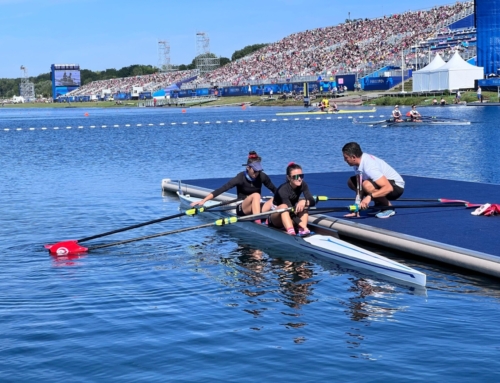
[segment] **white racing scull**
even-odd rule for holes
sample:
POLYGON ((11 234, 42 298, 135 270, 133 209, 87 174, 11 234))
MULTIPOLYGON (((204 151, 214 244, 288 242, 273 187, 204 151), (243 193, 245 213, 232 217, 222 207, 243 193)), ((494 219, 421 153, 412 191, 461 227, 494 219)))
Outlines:
POLYGON ((391 119, 379 121, 363 122, 353 119, 353 124, 360 124, 372 126, 393 127, 406 127, 411 126, 413 127, 433 125, 453 126, 470 125, 471 123, 470 121, 462 120, 450 120, 424 119, 420 121, 413 121, 406 119, 400 122, 396 122, 391 119))
MULTIPOLYGON (((249 221, 239 223, 238 227, 288 245, 293 246, 307 252, 311 252, 324 258, 352 265, 362 270, 376 273, 407 284, 422 286, 426 286, 426 275, 419 271, 357 246, 351 244, 335 237, 336 232, 333 230, 313 225, 309 227, 317 233, 307 236, 292 236, 279 229, 269 227, 264 224, 259 224, 249 221)), ((202 216, 221 218, 231 217, 235 215, 235 210, 225 210, 219 211, 211 210, 202 214, 202 216)), ((177 192, 180 199, 182 208, 190 208, 191 203, 200 200, 200 198, 196 198, 177 192)), ((210 206, 216 203, 216 201, 208 201, 204 206, 210 206)), ((226 227, 234 226, 233 224, 226 227)))

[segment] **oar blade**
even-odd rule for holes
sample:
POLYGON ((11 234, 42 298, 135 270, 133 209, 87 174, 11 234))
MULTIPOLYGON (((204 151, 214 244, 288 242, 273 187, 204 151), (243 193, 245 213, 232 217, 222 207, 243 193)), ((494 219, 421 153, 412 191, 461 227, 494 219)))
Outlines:
POLYGON ((84 253, 88 251, 88 248, 80 245, 77 240, 69 240, 65 241, 59 242, 55 244, 48 244, 43 246, 48 250, 51 255, 56 256, 61 256, 74 255, 84 253))

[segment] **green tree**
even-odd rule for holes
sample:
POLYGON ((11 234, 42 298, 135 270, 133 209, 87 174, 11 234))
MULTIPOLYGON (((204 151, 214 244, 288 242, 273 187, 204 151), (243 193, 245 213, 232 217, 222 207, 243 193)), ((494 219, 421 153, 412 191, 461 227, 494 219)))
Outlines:
POLYGON ((52 82, 49 80, 41 80, 43 81, 39 81, 35 82, 35 94, 37 97, 40 96, 48 98, 52 95, 52 82))
POLYGON ((255 45, 251 45, 247 46, 240 50, 235 51, 232 56, 231 59, 233 61, 237 60, 246 56, 254 52, 259 50, 268 45, 269 44, 253 44, 255 45))
POLYGON ((231 62, 232 61, 228 58, 224 57, 220 57, 220 65, 221 67, 226 65, 227 64, 231 62))

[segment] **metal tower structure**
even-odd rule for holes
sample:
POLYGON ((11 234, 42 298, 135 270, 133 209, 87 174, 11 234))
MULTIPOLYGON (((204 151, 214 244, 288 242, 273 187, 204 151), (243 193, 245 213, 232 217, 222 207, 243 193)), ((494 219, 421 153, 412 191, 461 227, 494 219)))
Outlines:
POLYGON ((170 45, 168 41, 166 40, 159 40, 158 43, 158 67, 160 70, 160 72, 167 72, 172 71, 172 68, 170 58, 170 45))
POLYGON ((20 91, 20 96, 23 97, 25 102, 30 102, 35 100, 35 92, 34 83, 30 82, 28 76, 28 71, 26 67, 22 65, 20 69, 23 73, 22 77, 21 78, 21 82, 19 87, 20 91))
POLYGON ((208 34, 205 32, 197 32, 196 35, 196 62, 195 60, 196 67, 200 72, 201 77, 206 73, 212 71, 220 66, 220 59, 210 52, 210 40, 208 34))

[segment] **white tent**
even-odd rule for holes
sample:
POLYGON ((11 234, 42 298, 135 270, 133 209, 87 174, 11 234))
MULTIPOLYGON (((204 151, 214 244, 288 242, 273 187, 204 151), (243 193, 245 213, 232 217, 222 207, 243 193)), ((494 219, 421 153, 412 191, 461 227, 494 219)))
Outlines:
POLYGON ((425 67, 420 70, 413 72, 413 92, 423 92, 431 90, 430 83, 431 73, 446 64, 445 62, 437 52, 436 55, 432 61, 425 67))
POLYGON ((452 58, 447 63, 431 73, 430 84, 431 90, 454 90, 470 88, 474 88, 474 81, 480 79, 484 79, 484 68, 475 66, 468 63, 461 58, 457 51, 452 58))

